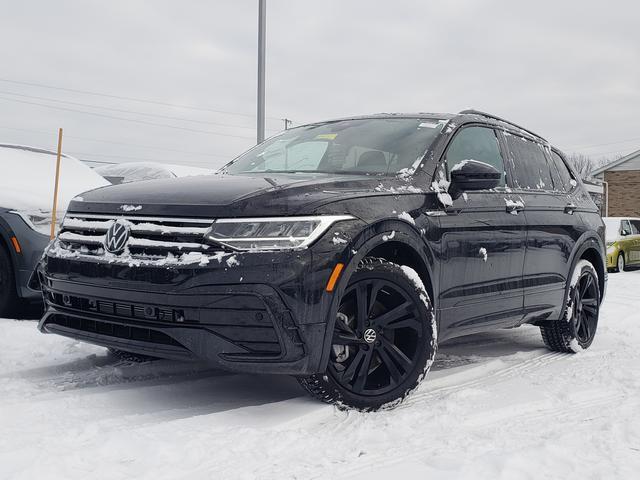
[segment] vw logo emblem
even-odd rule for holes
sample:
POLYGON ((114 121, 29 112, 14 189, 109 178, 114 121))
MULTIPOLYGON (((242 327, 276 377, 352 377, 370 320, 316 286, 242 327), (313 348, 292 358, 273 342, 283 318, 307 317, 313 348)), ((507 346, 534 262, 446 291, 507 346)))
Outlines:
POLYGON ((375 342, 377 335, 375 330, 371 328, 368 328, 364 333, 363 337, 366 343, 371 344, 375 342))
POLYGON ((104 246, 107 251, 114 254, 120 254, 124 249, 130 234, 129 226, 122 221, 118 220, 113 223, 106 233, 104 241, 104 246))

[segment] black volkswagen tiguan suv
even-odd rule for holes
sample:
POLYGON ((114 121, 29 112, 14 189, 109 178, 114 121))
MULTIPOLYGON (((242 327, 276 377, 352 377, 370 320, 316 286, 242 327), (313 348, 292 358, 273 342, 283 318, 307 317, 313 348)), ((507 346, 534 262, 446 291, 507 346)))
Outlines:
POLYGON ((38 272, 47 308, 38 328, 43 332, 54 333, 142 356, 205 361, 236 372, 291 374, 315 397, 341 406, 369 410, 396 404, 420 383, 432 364, 438 343, 453 337, 529 323, 540 326, 545 344, 554 351, 575 352, 590 346, 595 334, 606 281, 604 228, 597 209, 562 154, 541 137, 511 122, 472 109, 458 114, 383 114, 315 123, 291 129, 273 137, 232 161, 216 175, 144 182, 99 188, 71 202, 58 237, 47 249, 38 272))

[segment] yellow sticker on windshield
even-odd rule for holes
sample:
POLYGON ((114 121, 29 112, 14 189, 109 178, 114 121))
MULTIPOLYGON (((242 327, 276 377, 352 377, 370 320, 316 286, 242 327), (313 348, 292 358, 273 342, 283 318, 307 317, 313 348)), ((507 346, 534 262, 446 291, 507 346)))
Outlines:
POLYGON ((333 140, 337 137, 337 133, 332 133, 330 134, 320 134, 315 137, 317 139, 333 140))

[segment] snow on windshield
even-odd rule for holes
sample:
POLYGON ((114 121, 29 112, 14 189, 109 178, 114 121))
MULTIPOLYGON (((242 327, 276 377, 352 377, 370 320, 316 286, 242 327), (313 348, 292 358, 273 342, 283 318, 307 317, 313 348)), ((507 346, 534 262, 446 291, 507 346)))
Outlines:
MULTIPOLYGON (((5 145, 0 145, 0 158, 2 173, 0 177, 0 207, 26 212, 34 211, 49 212, 52 208, 56 163, 56 154, 43 151, 35 151, 31 149, 5 145)), ((60 180, 58 198, 58 211, 64 211, 72 198, 85 191, 110 184, 105 179, 75 158, 64 156, 61 160, 60 180)))

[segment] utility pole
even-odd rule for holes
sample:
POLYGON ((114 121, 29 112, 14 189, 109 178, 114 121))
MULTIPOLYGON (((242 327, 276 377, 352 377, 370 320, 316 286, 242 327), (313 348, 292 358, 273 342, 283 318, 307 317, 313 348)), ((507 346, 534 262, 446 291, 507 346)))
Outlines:
POLYGON ((265 138, 265 60, 266 20, 266 0, 259 0, 258 23, 258 68, 257 111, 257 144, 263 142, 265 138))

